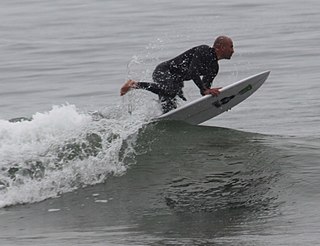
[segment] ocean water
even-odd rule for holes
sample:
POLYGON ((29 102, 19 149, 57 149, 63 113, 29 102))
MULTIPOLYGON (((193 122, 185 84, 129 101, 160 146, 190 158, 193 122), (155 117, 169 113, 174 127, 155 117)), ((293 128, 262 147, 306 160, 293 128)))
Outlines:
MULTIPOLYGON (((320 32, 319 1, 255 1, 251 0, 222 2, 205 0, 193 1, 159 1, 153 0, 89 1, 28 1, 2 1, 0 12, 0 245, 264 245, 317 245, 320 240, 320 215, 319 208, 320 170, 319 166, 320 150, 319 48, 320 32), (153 69, 160 62, 173 57, 194 46, 201 44, 211 45, 218 34, 233 37, 235 52, 231 60, 220 62, 220 71, 214 82, 215 86, 223 86, 259 72, 270 70, 271 74, 266 83, 249 99, 227 112, 199 126, 192 126, 176 122, 151 122, 160 112, 156 96, 146 91, 131 91, 124 97, 119 97, 119 89, 127 78, 150 81, 153 69)), ((189 101, 199 97, 197 87, 190 81, 185 83, 184 92, 189 101)))

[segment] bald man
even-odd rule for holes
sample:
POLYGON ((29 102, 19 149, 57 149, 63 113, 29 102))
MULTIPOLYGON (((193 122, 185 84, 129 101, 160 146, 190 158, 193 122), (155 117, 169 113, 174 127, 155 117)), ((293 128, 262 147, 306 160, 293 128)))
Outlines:
POLYGON ((158 65, 155 69, 152 76, 154 83, 144 82, 137 82, 129 79, 122 87, 120 91, 121 96, 125 95, 131 88, 140 89, 145 89, 158 95, 162 106, 163 113, 169 112, 171 110, 177 108, 176 101, 176 96, 178 96, 184 100, 186 100, 183 94, 182 89, 184 85, 184 81, 193 80, 194 82, 200 90, 200 95, 206 95, 210 94, 215 95, 219 95, 219 88, 211 88, 211 85, 219 70, 219 66, 218 61, 222 59, 230 59, 234 52, 232 39, 226 36, 218 36, 214 42, 213 47, 209 47, 208 45, 202 45, 191 48, 173 59, 166 61, 158 65))

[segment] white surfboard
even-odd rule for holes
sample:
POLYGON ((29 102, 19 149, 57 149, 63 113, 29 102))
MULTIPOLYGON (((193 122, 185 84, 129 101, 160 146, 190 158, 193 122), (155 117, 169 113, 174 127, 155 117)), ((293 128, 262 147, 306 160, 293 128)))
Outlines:
POLYGON ((230 109, 236 105, 240 103, 251 95, 265 82, 269 75, 271 71, 267 71, 260 73, 241 80, 225 87, 220 90, 220 94, 217 96, 207 95, 200 98, 162 115, 157 118, 157 120, 169 120, 182 121, 190 124, 195 125, 202 123, 230 109))

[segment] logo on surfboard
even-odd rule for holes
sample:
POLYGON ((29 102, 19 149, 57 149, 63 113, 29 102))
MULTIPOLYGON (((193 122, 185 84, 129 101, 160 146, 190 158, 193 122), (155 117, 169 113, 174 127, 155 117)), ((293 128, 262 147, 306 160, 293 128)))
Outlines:
MULTIPOLYGON (((230 95, 232 96, 222 98, 221 100, 217 100, 211 104, 218 108, 219 108, 223 105, 226 104, 235 97, 237 96, 235 95, 230 95)), ((253 88, 251 84, 248 85, 244 88, 240 90, 237 94, 238 95, 242 95, 249 91, 253 88)))
POLYGON ((238 94, 242 95, 249 91, 253 88, 251 84, 247 85, 244 89, 240 90, 240 92, 238 94))
POLYGON ((233 95, 229 97, 225 97, 220 100, 216 100, 218 101, 213 102, 213 105, 218 108, 219 108, 223 105, 227 103, 235 97, 235 95, 233 95))

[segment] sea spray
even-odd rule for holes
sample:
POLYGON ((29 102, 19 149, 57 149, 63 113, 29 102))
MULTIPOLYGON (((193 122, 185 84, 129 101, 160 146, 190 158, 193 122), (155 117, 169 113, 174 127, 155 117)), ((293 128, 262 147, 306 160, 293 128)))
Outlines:
POLYGON ((142 118, 129 116, 124 113, 114 113, 124 111, 123 108, 106 109, 101 113, 90 114, 81 112, 73 105, 64 105, 62 106, 54 106, 50 111, 43 113, 36 113, 31 119, 14 122, 0 120, 0 207, 40 201, 87 185, 91 185, 105 181, 111 175, 122 175, 130 163, 134 162, 134 146, 137 132, 146 123, 142 118))

